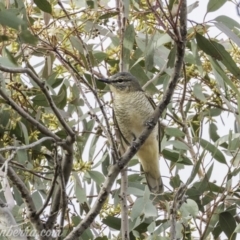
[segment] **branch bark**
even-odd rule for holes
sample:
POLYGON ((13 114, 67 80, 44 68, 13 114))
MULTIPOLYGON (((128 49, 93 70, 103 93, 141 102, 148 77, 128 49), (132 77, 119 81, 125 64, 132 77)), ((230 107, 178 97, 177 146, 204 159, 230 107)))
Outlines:
POLYGON ((13 68, 5 67, 1 65, 0 66, 0 70, 10 73, 24 73, 26 74, 38 85, 45 96, 49 104, 49 105, 62 126, 69 135, 74 139, 75 135, 74 131, 70 128, 62 116, 62 115, 55 104, 53 100, 51 95, 50 95, 48 90, 44 81, 43 81, 35 75, 35 73, 30 70, 32 69, 27 68, 23 68, 19 67, 13 68))
MULTIPOLYGON (((18 176, 14 170, 9 165, 8 170, 8 176, 20 193, 25 204, 27 209, 27 213, 30 220, 36 230, 39 235, 39 239, 43 240, 47 240, 47 237, 41 235, 41 233, 44 228, 43 224, 40 219, 36 214, 36 208, 32 198, 29 191, 24 183, 18 176)), ((1 165, 4 164, 5 160, 1 154, 0 156, 0 163, 1 165)))
POLYGON ((186 27, 186 0, 183 0, 181 5, 180 14, 180 31, 181 39, 177 38, 175 42, 177 46, 177 53, 175 65, 173 74, 170 81, 167 89, 160 103, 156 108, 149 122, 148 126, 146 126, 140 137, 135 140, 128 149, 122 157, 110 168, 109 173, 101 189, 97 199, 91 209, 83 220, 79 224, 64 240, 70 240, 75 239, 81 235, 90 225, 94 219, 99 213, 105 201, 108 196, 112 186, 119 173, 127 164, 130 160, 136 153, 140 147, 151 133, 158 121, 161 115, 166 108, 168 104, 169 104, 180 75, 183 63, 184 58, 186 37, 187 32, 186 27))

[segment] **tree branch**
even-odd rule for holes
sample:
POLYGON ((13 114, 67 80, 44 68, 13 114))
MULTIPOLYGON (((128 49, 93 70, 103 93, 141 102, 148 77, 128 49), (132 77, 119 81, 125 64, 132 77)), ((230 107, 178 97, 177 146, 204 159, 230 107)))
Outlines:
POLYGON ((101 189, 97 199, 91 209, 83 220, 79 224, 64 240, 70 240, 75 239, 81 235, 90 225, 94 219, 99 213, 105 201, 108 196, 112 186, 119 173, 127 164, 130 160, 136 153, 140 147, 145 141, 152 131, 156 125, 161 115, 166 108, 170 101, 179 78, 183 63, 187 30, 186 29, 186 0, 183 1, 181 5, 180 18, 180 29, 181 39, 176 39, 177 50, 176 63, 175 61, 174 71, 170 81, 167 89, 161 101, 155 110, 149 122, 148 126, 146 126, 142 133, 131 145, 122 157, 110 168, 109 173, 101 189))
POLYGON ((1 148, 0 147, 0 152, 5 151, 9 151, 14 150, 16 151, 28 149, 32 148, 41 143, 47 140, 55 140, 51 137, 44 137, 30 144, 22 146, 12 146, 1 148))
POLYGON ((33 125, 42 133, 54 139, 55 141, 60 142, 61 140, 61 138, 60 138, 56 135, 50 131, 44 126, 37 121, 37 120, 32 117, 19 106, 15 102, 15 101, 6 94, 0 87, 0 95, 6 100, 7 104, 11 106, 17 113, 28 121, 33 125))
MULTIPOLYGON (((18 176, 12 168, 12 167, 9 166, 8 169, 7 174, 8 172, 8 176, 20 193, 25 204, 27 209, 27 214, 31 222, 39 235, 39 239, 44 240, 46 239, 47 240, 47 238, 43 236, 41 236, 41 232, 44 228, 43 224, 39 218, 36 214, 36 208, 32 198, 29 191, 24 183, 18 176)), ((4 164, 5 160, 1 154, 0 156, 0 163, 1 165, 4 164)))
POLYGON ((17 68, 19 67, 13 68, 5 67, 1 65, 0 66, 0 70, 10 73, 24 73, 31 77, 34 82, 38 85, 44 94, 49 104, 49 105, 55 114, 55 115, 59 121, 62 126, 66 131, 73 139, 75 138, 75 134, 73 130, 71 129, 63 118, 61 113, 58 110, 53 100, 51 95, 50 95, 45 83, 45 82, 38 78, 34 72, 33 72, 28 68, 17 68))
MULTIPOLYGON (((48 229, 52 229, 53 226, 56 220, 59 210, 62 206, 64 199, 62 199, 62 197, 61 176, 58 176, 58 181, 57 179, 58 185, 54 193, 53 199, 51 204, 51 208, 49 217, 46 223, 46 225, 48 229)), ((73 144, 71 144, 69 148, 71 151, 69 149, 68 153, 66 153, 62 161, 61 165, 62 173, 65 183, 64 183, 66 187, 70 174, 72 170, 73 158, 73 144)), ((55 160, 56 164, 58 164, 58 160, 56 158, 55 160)))

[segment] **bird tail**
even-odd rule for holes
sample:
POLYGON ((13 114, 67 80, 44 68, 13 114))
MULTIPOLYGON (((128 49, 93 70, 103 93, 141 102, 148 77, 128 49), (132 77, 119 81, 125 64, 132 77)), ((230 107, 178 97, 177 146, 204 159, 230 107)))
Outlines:
POLYGON ((152 193, 159 194, 163 192, 164 190, 163 182, 162 181, 161 177, 160 175, 158 179, 157 179, 151 176, 152 175, 148 172, 145 172, 145 175, 149 189, 152 193))

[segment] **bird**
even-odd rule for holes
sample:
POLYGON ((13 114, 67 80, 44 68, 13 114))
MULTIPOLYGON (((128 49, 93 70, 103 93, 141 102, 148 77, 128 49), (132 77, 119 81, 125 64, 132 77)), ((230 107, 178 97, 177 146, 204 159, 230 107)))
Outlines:
MULTIPOLYGON (((98 80, 110 86, 110 89, 113 94, 113 108, 116 121, 121 136, 123 140, 124 148, 130 145, 135 139, 139 137, 149 120, 154 111, 154 102, 144 91, 141 87, 139 81, 130 72, 120 72, 108 78, 98 79, 98 80)), ((136 154, 142 166, 149 189, 152 193, 159 194, 163 192, 164 190, 162 179, 160 173, 159 159, 160 155, 160 124, 156 125, 151 133, 136 154)))

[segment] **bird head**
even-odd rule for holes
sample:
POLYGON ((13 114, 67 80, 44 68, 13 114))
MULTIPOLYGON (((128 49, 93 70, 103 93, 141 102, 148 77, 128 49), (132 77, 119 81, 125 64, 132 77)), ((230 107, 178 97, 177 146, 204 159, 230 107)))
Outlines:
POLYGON ((124 93, 138 91, 142 91, 142 89, 138 81, 134 76, 127 72, 120 72, 112 76, 108 79, 97 79, 100 81, 110 85, 110 87, 111 91, 117 94, 118 93, 124 93))

